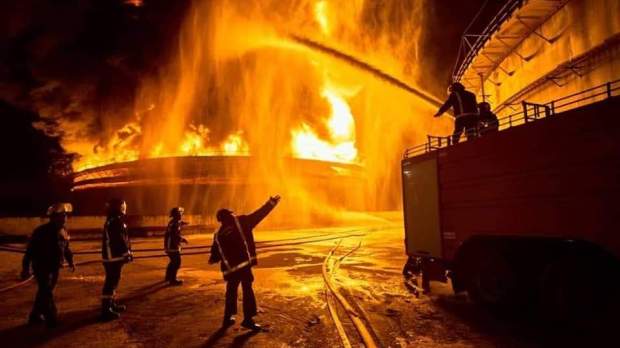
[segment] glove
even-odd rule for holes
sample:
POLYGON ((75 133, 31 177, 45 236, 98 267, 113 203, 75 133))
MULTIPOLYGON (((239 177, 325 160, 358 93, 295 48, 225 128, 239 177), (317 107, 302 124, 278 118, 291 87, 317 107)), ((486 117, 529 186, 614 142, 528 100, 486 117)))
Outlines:
POLYGON ((270 200, 271 204, 275 205, 274 206, 278 204, 281 198, 279 195, 275 195, 277 196, 271 196, 269 200, 270 200))
POLYGON ((439 117, 442 115, 438 113, 437 113, 433 115, 435 116, 433 117, 439 117))
POLYGON ((22 280, 26 280, 26 279, 30 278, 31 274, 30 274, 29 270, 25 269, 21 272, 20 276, 22 280))
POLYGON ((69 267, 72 273, 74 273, 76 269, 76 268, 74 264, 70 264, 72 265, 69 265, 69 267))

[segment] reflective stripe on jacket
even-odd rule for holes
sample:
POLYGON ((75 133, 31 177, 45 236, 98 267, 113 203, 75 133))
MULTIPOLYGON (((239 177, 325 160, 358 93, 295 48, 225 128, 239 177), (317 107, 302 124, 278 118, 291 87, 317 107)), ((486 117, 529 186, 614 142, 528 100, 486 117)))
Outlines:
POLYGON ((104 225, 102 237, 102 262, 113 262, 126 261, 131 253, 131 249, 127 225, 126 225, 122 216, 113 216, 108 217, 104 225))
POLYGON ((468 115, 478 114, 476 96, 472 93, 463 89, 462 91, 453 91, 448 98, 444 104, 439 108, 438 114, 442 114, 452 107, 456 118, 468 115))
POLYGON ((177 253, 181 251, 182 231, 182 223, 173 219, 169 223, 166 230, 164 237, 164 249, 166 253, 177 253))
POLYGON ((253 228, 268 215, 275 205, 275 204, 269 201, 252 214, 234 217, 233 221, 222 225, 214 234, 213 242, 211 252, 210 262, 220 262, 222 272, 226 280, 233 273, 246 267, 250 267, 257 264, 256 249, 253 233, 253 228))

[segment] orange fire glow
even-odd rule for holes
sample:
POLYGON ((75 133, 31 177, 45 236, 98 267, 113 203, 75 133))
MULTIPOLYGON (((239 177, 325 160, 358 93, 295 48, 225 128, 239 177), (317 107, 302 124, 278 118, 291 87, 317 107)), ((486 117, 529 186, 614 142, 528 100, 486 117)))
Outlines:
POLYGON ((292 146, 293 154, 299 158, 310 159, 325 160, 329 161, 351 163, 355 161, 357 157, 357 149, 355 146, 355 122, 349 106, 344 98, 341 97, 335 90, 325 87, 321 94, 329 103, 332 112, 326 122, 329 132, 330 139, 324 140, 320 138, 310 125, 302 123, 300 127, 291 131, 292 135, 292 146))
MULTIPOLYGON (((403 148, 424 138, 427 133, 445 133, 447 126, 431 118, 434 107, 356 68, 292 41, 290 35, 307 37, 358 57, 390 74, 412 83, 417 77, 416 61, 423 5, 416 2, 405 9, 397 1, 378 8, 371 0, 353 0, 344 2, 329 0, 284 1, 280 0, 234 0, 208 1, 194 1, 179 37, 179 49, 159 75, 145 78, 135 101, 134 109, 148 111, 137 114, 134 120, 116 130, 108 130, 109 137, 95 146, 73 138, 65 141, 65 147, 82 155, 75 165, 77 171, 104 164, 146 158, 176 156, 250 155, 262 164, 252 174, 253 179, 261 181, 264 189, 295 197, 298 211, 309 212, 326 206, 311 180, 292 180, 280 168, 282 159, 289 157, 353 164, 365 167, 365 192, 353 192, 342 201, 363 201, 370 210, 400 203, 398 184, 398 163, 403 148)), ((240 199, 252 201, 263 192, 250 192, 240 199)))

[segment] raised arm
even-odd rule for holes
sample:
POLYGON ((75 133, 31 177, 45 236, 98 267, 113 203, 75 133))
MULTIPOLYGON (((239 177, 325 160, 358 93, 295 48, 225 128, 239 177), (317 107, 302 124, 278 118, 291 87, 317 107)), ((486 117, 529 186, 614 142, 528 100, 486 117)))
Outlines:
POLYGON ((447 100, 444 103, 439 109, 435 115, 433 116, 437 117, 441 116, 444 113, 451 107, 453 106, 454 98, 454 93, 451 93, 447 100))
POLYGON ((262 221, 273 209, 278 203, 280 199, 280 195, 275 195, 277 196, 270 197, 268 201, 264 204, 256 211, 246 216, 246 220, 251 227, 252 228, 262 221))

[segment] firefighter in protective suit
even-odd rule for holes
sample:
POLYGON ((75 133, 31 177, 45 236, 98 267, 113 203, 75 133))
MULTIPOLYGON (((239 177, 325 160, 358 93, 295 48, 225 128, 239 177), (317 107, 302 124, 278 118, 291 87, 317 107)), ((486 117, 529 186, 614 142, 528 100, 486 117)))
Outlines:
POLYGON ((177 273, 181 263, 181 243, 189 243, 182 235, 182 227, 188 223, 182 221, 184 211, 184 207, 176 207, 171 209, 170 214, 171 219, 167 227, 164 237, 164 249, 170 260, 166 270, 165 280, 171 285, 176 286, 182 285, 183 281, 177 278, 177 273))
POLYGON ((280 200, 280 196, 273 196, 264 205, 254 212, 248 215, 236 216, 232 211, 225 209, 220 209, 215 216, 221 224, 220 228, 214 234, 209 263, 220 262, 223 275, 226 285, 226 292, 225 311, 222 327, 227 327, 235 323, 234 315, 237 311, 237 291, 240 283, 242 287, 244 320, 241 325, 246 328, 257 331, 262 330, 261 326, 254 322, 253 318, 257 313, 256 302, 252 287, 253 277, 251 267, 257 264, 256 251, 253 234, 253 228, 268 215, 280 200))
POLYGON ((58 203, 49 207, 47 211, 49 222, 36 228, 33 232, 24 255, 22 265, 22 279, 30 278, 30 264, 32 268, 38 287, 33 307, 27 324, 32 325, 45 320, 47 327, 55 327, 57 323, 57 313, 53 296, 53 291, 58 279, 59 270, 65 259, 74 273, 73 255, 69 247, 69 236, 65 226, 68 214, 72 212, 72 206, 68 203, 58 203))
POLYGON ((124 305, 117 304, 115 298, 116 292, 121 276, 121 272, 123 265, 133 260, 127 225, 125 221, 127 206, 125 201, 121 199, 113 199, 108 202, 107 209, 107 218, 103 228, 102 241, 102 260, 105 272, 105 278, 102 293, 101 320, 106 321, 116 319, 120 317, 120 313, 127 309, 124 305))
POLYGON ((497 132, 499 127, 499 122, 497 117, 491 110, 491 105, 487 102, 482 102, 478 104, 479 112, 479 127, 481 135, 497 132))
POLYGON ((451 84, 448 90, 449 94, 448 98, 434 116, 439 117, 450 108, 453 107, 455 118, 455 128, 452 137, 452 143, 455 144, 459 142, 461 134, 465 131, 468 140, 475 138, 478 119, 478 111, 476 97, 473 93, 467 91, 461 83, 456 82, 456 83, 451 84))

